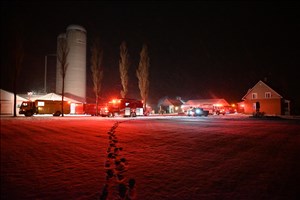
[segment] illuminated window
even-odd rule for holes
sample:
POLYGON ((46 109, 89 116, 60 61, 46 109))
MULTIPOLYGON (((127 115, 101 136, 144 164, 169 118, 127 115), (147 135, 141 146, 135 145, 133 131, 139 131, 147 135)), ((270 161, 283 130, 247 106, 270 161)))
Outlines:
POLYGON ((38 101, 38 106, 44 106, 44 102, 38 101))
POLYGON ((271 92, 265 92, 265 98, 271 98, 271 92))
POLYGON ((252 93, 252 99, 257 99, 257 93, 252 93))

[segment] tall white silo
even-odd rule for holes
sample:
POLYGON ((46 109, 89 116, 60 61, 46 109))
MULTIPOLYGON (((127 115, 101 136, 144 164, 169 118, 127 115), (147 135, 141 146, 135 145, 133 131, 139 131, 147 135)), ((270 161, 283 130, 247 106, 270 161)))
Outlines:
MULTIPOLYGON (((68 65, 65 78, 65 83, 64 92, 86 99, 86 30, 82 26, 76 25, 69 25, 67 29, 65 36, 68 46, 68 50, 67 63, 68 65)), ((56 92, 61 94, 62 88, 62 78, 60 66, 58 61, 57 66, 57 71, 56 92)), ((62 33, 58 38, 58 48, 59 46, 59 40, 64 38, 62 33)))

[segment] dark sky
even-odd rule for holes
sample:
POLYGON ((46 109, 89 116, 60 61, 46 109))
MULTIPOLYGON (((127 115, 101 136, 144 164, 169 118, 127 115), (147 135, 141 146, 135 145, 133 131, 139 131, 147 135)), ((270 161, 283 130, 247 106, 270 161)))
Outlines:
MULTIPOLYGON (((18 84, 18 93, 43 90, 44 84, 44 59, 47 54, 55 53, 57 36, 61 33, 71 24, 78 24, 87 29, 87 96, 93 97, 89 64, 91 43, 94 38, 99 37, 104 51, 104 75, 102 96, 110 98, 118 95, 121 87, 118 69, 119 53, 119 45, 123 40, 127 41, 131 62, 129 95, 133 98, 140 98, 135 73, 139 60, 139 53, 144 42, 149 46, 150 68, 150 102, 156 103, 159 98, 166 96, 172 97, 180 96, 185 100, 199 98, 224 98, 230 102, 239 102, 246 92, 260 80, 267 78, 267 83, 287 99, 291 100, 299 109, 300 95, 299 67, 300 50, 300 8, 296 1, 284 1, 280 2, 262 1, 143 1, 55 1, 51 2, 35 1, 18 2, 12 1, 1 1, 1 8, 1 88, 12 91, 12 72, 13 66, 9 59, 17 38, 23 38, 25 51, 23 65, 18 84)), ((55 57, 48 57, 48 76, 47 81, 48 91, 55 91, 55 57)))

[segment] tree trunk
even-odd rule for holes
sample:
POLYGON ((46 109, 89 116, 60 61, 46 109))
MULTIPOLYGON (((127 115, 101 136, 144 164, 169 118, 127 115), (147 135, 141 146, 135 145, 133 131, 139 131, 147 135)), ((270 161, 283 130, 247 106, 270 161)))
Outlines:
POLYGON ((96 94, 96 115, 97 117, 99 112, 98 111, 98 94, 96 94))
POLYGON ((65 79, 63 76, 62 83, 62 109, 61 107, 62 113, 62 117, 64 117, 64 79, 65 79))

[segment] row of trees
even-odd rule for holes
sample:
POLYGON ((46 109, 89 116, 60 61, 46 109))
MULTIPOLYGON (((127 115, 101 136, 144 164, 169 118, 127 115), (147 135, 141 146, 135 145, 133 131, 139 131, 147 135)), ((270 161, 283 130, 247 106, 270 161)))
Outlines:
MULTIPOLYGON (((91 70, 92 74, 93 90, 95 94, 96 100, 96 113, 98 113, 98 100, 101 92, 103 75, 103 51, 97 38, 92 45, 91 52, 91 70)), ((142 99, 144 103, 144 109, 146 109, 146 104, 148 99, 149 91, 149 74, 150 60, 148 54, 148 48, 146 44, 144 44, 140 53, 140 59, 138 67, 136 71, 136 75, 139 81, 139 85, 140 93, 142 99)), ((126 42, 124 40, 120 46, 120 52, 119 69, 122 88, 120 92, 122 98, 126 98, 128 93, 128 83, 129 79, 128 72, 130 66, 129 55, 126 42)), ((62 80, 62 103, 64 100, 64 85, 66 73, 68 67, 67 58, 69 51, 66 39, 62 39, 59 43, 57 55, 57 59, 59 63, 61 72, 62 80)), ((63 102, 62 105, 62 116, 64 116, 63 113, 63 102)))
MULTIPOLYGON (((91 68, 92 74, 93 88, 96 98, 96 113, 98 113, 98 98, 100 95, 103 76, 103 67, 102 63, 103 59, 103 49, 100 47, 99 40, 96 40, 93 44, 91 51, 92 55, 91 56, 91 68)), ((149 75, 150 59, 148 55, 148 48, 146 44, 144 44, 140 53, 140 59, 138 67, 136 71, 136 75, 138 79, 139 83, 138 82, 141 97, 144 103, 144 111, 146 108, 146 104, 148 99, 149 91, 149 75)), ((129 78, 128 73, 130 65, 129 56, 127 45, 125 41, 123 41, 120 46, 120 51, 119 68, 120 76, 122 87, 120 94, 122 98, 126 98, 128 93, 128 86, 129 78)))
MULTIPOLYGON (((100 45, 99 40, 95 40, 92 46, 91 51, 91 68, 92 74, 93 88, 96 98, 96 106, 97 110, 96 113, 98 113, 98 101, 101 91, 102 82, 103 76, 103 50, 100 45)), ((138 67, 136 71, 136 75, 139 81, 139 85, 140 93, 141 97, 144 102, 144 109, 146 109, 146 104, 148 99, 149 91, 149 74, 150 60, 148 54, 148 48, 146 44, 144 44, 140 53, 140 59, 138 67)), ((120 46, 120 52, 119 69, 122 88, 120 92, 122 98, 126 98, 128 93, 128 80, 129 82, 128 71, 130 66, 129 55, 126 42, 124 40, 120 46)), ((60 39, 57 51, 57 59, 59 63, 60 67, 60 71, 62 78, 62 116, 64 116, 64 110, 63 106, 64 96, 64 86, 65 78, 68 66, 67 58, 69 51, 67 41, 63 38, 60 39)), ((19 41, 16 44, 16 49, 13 60, 15 60, 14 75, 13 82, 14 104, 14 115, 16 118, 16 104, 17 84, 17 80, 20 72, 23 59, 24 55, 23 42, 19 41)))

